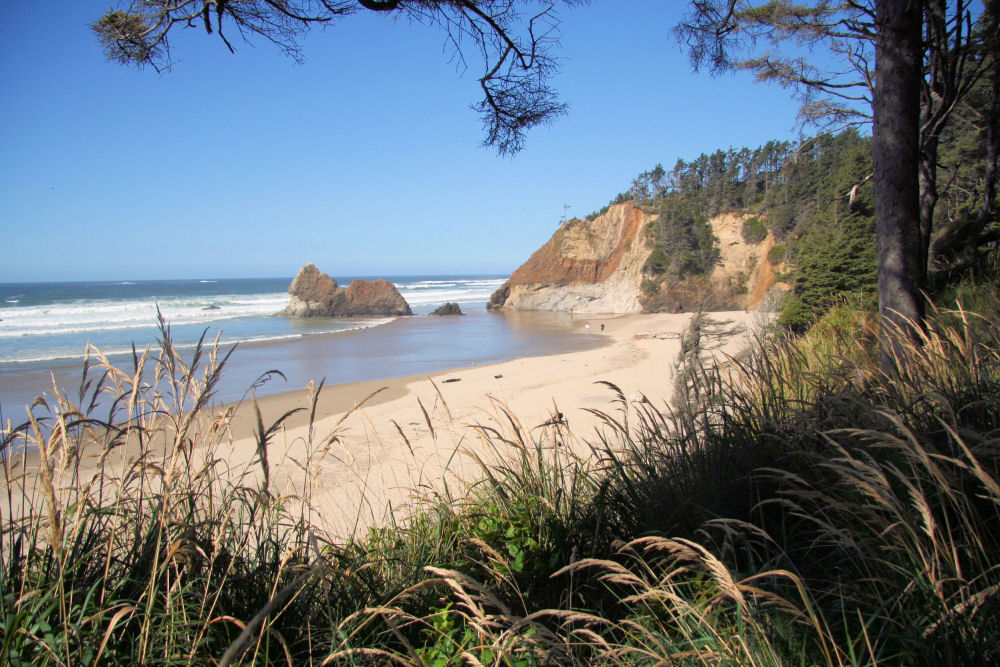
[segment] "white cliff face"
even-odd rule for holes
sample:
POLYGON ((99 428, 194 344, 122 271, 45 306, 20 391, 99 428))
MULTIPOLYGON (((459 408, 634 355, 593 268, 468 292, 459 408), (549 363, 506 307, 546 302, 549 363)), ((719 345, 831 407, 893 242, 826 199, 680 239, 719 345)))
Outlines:
MULTIPOLYGON (((768 254, 778 240, 769 232, 764 240, 754 245, 749 244, 744 240, 742 231, 744 222, 755 216, 751 214, 731 212, 720 214, 711 219, 709 223, 718 242, 721 256, 720 261, 711 274, 711 282, 720 288, 735 281, 746 286, 745 307, 753 307, 759 302, 768 289, 776 285, 775 270, 786 270, 787 267, 772 267, 768 260, 768 254)), ((779 288, 788 289, 788 285, 780 284, 779 288)))

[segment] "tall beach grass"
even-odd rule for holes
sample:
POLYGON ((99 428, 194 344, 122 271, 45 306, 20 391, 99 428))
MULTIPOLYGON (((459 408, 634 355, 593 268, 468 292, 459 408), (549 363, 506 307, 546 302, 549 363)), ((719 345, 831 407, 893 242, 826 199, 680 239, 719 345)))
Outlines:
MULTIPOLYGON (((4 429, 5 492, 0 549, 2 660, 16 664, 158 664, 655 665, 784 665, 990 664, 1000 660, 1000 352, 997 322, 960 310, 934 312, 920 341, 902 340, 888 372, 878 365, 871 322, 857 305, 844 304, 804 338, 765 337, 739 359, 712 359, 703 349, 712 324, 701 319, 689 331, 671 397, 632 397, 613 384, 594 433, 572 433, 556 406, 546 423, 527 426, 500 404, 492 422, 467 427, 453 445, 478 463, 478 474, 413 489, 415 506, 336 540, 318 530, 309 485, 311 460, 339 436, 309 427, 299 496, 283 497, 275 490, 273 445, 290 413, 257 425, 258 455, 245 465, 233 465, 223 454, 233 415, 212 407, 210 396, 227 359, 214 345, 201 346, 185 361, 171 344, 166 325, 157 350, 135 354, 130 369, 117 369, 93 351, 77 396, 35 405, 27 421, 4 429)), ((464 428, 454 423, 437 425, 439 432, 464 428)))

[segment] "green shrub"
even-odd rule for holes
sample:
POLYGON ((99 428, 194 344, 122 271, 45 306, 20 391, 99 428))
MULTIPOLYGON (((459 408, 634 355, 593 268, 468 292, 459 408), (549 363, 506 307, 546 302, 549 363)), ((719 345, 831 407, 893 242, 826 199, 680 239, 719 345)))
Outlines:
POLYGON ((600 209, 592 212, 585 216, 585 220, 592 221, 594 220, 608 211, 611 205, 606 205, 600 209))
POLYGON ((812 324, 815 318, 815 310, 800 298, 794 295, 790 295, 785 302, 778 320, 779 324, 796 333, 802 333, 812 324))
POLYGON ((664 273, 670 265, 670 259, 662 249, 658 247, 655 248, 646 261, 643 267, 644 272, 650 273, 654 275, 659 275, 664 273))
POLYGON ((641 291, 646 297, 656 295, 660 290, 660 282, 646 278, 641 284, 641 291))
POLYGON ((785 244, 777 243, 769 250, 767 258, 772 265, 777 265, 784 261, 786 256, 786 248, 785 244))
MULTIPOLYGON (((342 543, 320 545, 305 514, 291 513, 269 484, 268 440, 287 416, 259 432, 259 457, 244 468, 209 454, 196 466, 191 451, 223 442, 229 429, 186 418, 181 406, 204 412, 223 363, 197 349, 192 360, 179 359, 167 332, 157 360, 136 359, 131 372, 111 367, 102 356, 84 374, 83 398, 91 391, 118 397, 103 420, 59 397, 54 432, 35 422, 3 432, 0 455, 40 444, 41 486, 15 518, 4 513, 0 538, 0 664, 220 664, 227 655, 246 664, 615 665, 629 664, 764 665, 997 664, 1000 635, 1000 370, 1000 323, 968 314, 932 311, 919 343, 897 338, 890 367, 883 370, 874 342, 870 301, 860 296, 829 308, 805 337, 775 337, 718 367, 709 363, 715 340, 729 325, 697 314, 680 340, 675 402, 662 406, 656 397, 627 398, 620 388, 603 382, 612 397, 607 411, 588 408, 602 423, 593 433, 571 433, 562 413, 531 429, 502 409, 496 426, 473 426, 482 447, 480 476, 450 495, 421 488, 405 524, 380 527, 342 543), (72 475, 94 447, 107 460, 93 484, 72 475), (143 445, 124 471, 116 468, 123 444, 143 445), (173 446, 156 454, 144 438, 152 433, 173 446), (566 445, 582 437, 588 449, 581 457, 566 445)), ((5 466, 8 497, 19 503, 23 469, 5 466)))
POLYGON ((744 240, 751 245, 756 245, 766 239, 768 234, 768 229, 766 225, 760 217, 755 216, 745 219, 742 225, 742 235, 744 240))

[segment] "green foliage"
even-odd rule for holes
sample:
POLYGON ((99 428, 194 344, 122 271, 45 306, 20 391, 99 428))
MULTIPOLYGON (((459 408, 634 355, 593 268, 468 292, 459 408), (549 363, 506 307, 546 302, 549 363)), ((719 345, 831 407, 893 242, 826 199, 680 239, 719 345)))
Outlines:
POLYGON ((798 241, 794 260, 796 267, 792 283, 794 298, 787 307, 794 310, 794 314, 782 314, 782 321, 786 323, 796 317, 798 324, 809 324, 809 319, 800 319, 808 311, 819 313, 831 304, 850 295, 873 294, 877 283, 874 235, 874 221, 866 216, 848 215, 837 224, 818 224, 809 228, 798 241))
POLYGON ((786 248, 785 244, 777 243, 769 250, 767 258, 772 265, 777 265, 784 261, 786 256, 786 248))
POLYGON ((641 290, 644 295, 648 297, 657 294, 660 290, 660 282, 653 280, 647 279, 642 281, 641 286, 641 290))
POLYGON ((511 499, 502 507, 495 504, 484 504, 483 514, 472 527, 472 535, 499 550, 505 559, 498 565, 501 576, 514 576, 526 574, 532 577, 545 577, 561 565, 561 555, 551 549, 552 543, 550 532, 551 526, 546 525, 549 518, 540 499, 520 495, 511 499))
POLYGON ((806 330, 815 319, 816 313, 814 309, 808 305, 799 297, 792 295, 785 302, 778 319, 778 323, 783 326, 794 332, 800 333, 806 330))
POLYGON ((844 363, 844 357, 850 355, 849 363, 861 366, 865 357, 872 357, 876 352, 876 341, 877 302, 872 295, 852 297, 831 307, 808 328, 804 338, 804 345, 817 360, 816 364, 826 371, 830 371, 830 366, 824 366, 823 360, 828 360, 831 365, 844 363))
POLYGON ((654 248, 644 268, 655 275, 665 275, 674 278, 710 273, 719 260, 720 254, 717 241, 705 216, 697 214, 685 197, 677 195, 669 195, 658 202, 658 218, 651 226, 654 248))
POLYGON ((533 667, 542 663, 529 655, 512 657, 503 655, 489 645, 485 645, 469 625, 463 622, 463 616, 454 609, 454 603, 450 602, 443 607, 430 609, 426 620, 430 620, 430 626, 423 631, 426 644, 416 649, 417 655, 425 667, 460 667, 469 664, 469 655, 483 665, 501 664, 507 667, 533 667))
POLYGON ((749 244, 754 245, 758 244, 767 238, 768 231, 767 227, 761 218, 757 216, 753 216, 744 220, 741 231, 743 239, 749 244))
POLYGON ((723 210, 758 210, 762 214, 745 219, 742 230, 744 240, 751 245, 762 242, 770 231, 783 241, 768 252, 771 263, 790 261, 794 268, 794 298, 783 320, 801 329, 809 324, 814 314, 847 295, 871 291, 875 284, 873 207, 870 183, 871 163, 869 140, 851 129, 836 135, 824 134, 798 143, 772 142, 756 149, 731 149, 701 156, 690 162, 679 160, 670 172, 659 166, 636 177, 629 194, 660 216, 650 228, 654 249, 645 266, 646 273, 676 279, 709 274, 721 256, 707 219, 723 210))
POLYGON ((662 248, 656 247, 647 259, 644 265, 644 271, 656 275, 661 275, 666 272, 671 263, 670 258, 662 248))
POLYGON ((142 14, 117 10, 110 10, 90 26, 102 47, 106 58, 111 61, 121 64, 129 64, 135 62, 148 62, 164 57, 164 45, 148 36, 151 28, 149 21, 142 14))
MULTIPOLYGON (((994 443, 1000 424, 1000 323, 963 312, 934 312, 920 345, 904 339, 889 373, 881 371, 870 301, 860 297, 833 304, 803 338, 773 338, 722 368, 710 365, 710 352, 726 325, 697 315, 682 337, 675 400, 661 409, 654 399, 629 399, 612 384, 610 409, 592 411, 603 424, 594 434, 573 434, 560 414, 535 429, 523 429, 513 414, 500 415, 507 428, 474 427, 487 449, 480 477, 453 497, 426 493, 404 525, 381 526, 344 542, 323 544, 313 536, 307 514, 291 514, 267 487, 266 456, 239 470, 217 461, 188 469, 191 447, 213 447, 226 430, 184 426, 183 411, 169 409, 149 382, 137 387, 142 402, 134 414, 117 405, 97 429, 73 422, 39 462, 71 461, 101 442, 100 454, 115 457, 125 433, 173 435, 165 460, 146 450, 122 478, 115 464, 98 470, 97 484, 45 476, 18 516, 3 515, 0 569, 0 662, 41 664, 217 664, 250 619, 264 612, 239 660, 260 664, 479 664, 527 666, 550 664, 995 664, 1000 629, 1000 455, 994 443), (578 457, 565 445, 583 436, 590 451, 578 457)), ((203 405, 217 375, 214 361, 203 375, 198 360, 188 360, 175 387, 182 405, 203 405)), ((124 397, 144 375, 138 359, 132 373, 111 368, 102 357, 92 391, 120 381, 124 397)), ((29 424, 3 434, 5 456, 40 434, 29 424)), ((181 361, 167 342, 159 373, 181 361)), ((22 482, 17 468, 6 467, 8 489, 22 482)), ((968 296, 985 274, 955 287, 968 296)), ((88 414, 66 404, 69 414, 88 414)))

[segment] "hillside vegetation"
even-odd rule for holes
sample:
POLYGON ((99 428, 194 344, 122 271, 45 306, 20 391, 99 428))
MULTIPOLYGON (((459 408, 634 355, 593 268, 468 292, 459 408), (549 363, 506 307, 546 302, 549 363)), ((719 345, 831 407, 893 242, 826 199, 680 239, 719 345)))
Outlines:
MULTIPOLYGON (((703 352, 717 325, 699 314, 683 336, 675 383, 660 395, 629 399, 615 386, 598 432, 570 434, 561 418, 529 431, 510 413, 507 427, 472 426, 497 458, 461 488, 415 489, 416 509, 400 522, 334 540, 315 529, 313 497, 281 498, 271 485, 270 443, 291 413, 257 426, 258 456, 248 467, 233 466, 221 452, 233 414, 209 408, 227 358, 209 345, 182 354, 164 322, 158 349, 136 354, 128 368, 117 368, 91 349, 78 391, 35 403, 25 424, 5 423, 0 448, 5 469, 0 534, 0 662, 33 665, 175 664, 376 665, 968 665, 1000 662, 1000 273, 997 253, 987 245, 945 261, 935 275, 935 309, 918 341, 899 331, 888 366, 880 358, 870 294, 873 260, 867 138, 847 132, 793 145, 772 143, 759 150, 721 153, 641 175, 627 195, 661 214, 648 230, 659 243, 646 268, 653 281, 704 276, 718 258, 705 218, 726 209, 741 209, 746 243, 774 235, 793 268, 793 292, 781 319, 745 356, 716 364, 703 352), (593 453, 581 459, 562 446, 566 438, 585 438, 593 453), (25 451, 37 451, 38 474, 30 474, 25 451)), ((339 436, 309 428, 307 450, 319 453, 339 436)), ((313 453, 297 462, 305 481, 313 453)))
MULTIPOLYGON (((777 241, 767 258, 774 265, 785 263, 789 270, 782 278, 791 283, 791 294, 782 304, 781 323, 801 332, 830 306, 848 297, 873 298, 876 282, 875 224, 872 197, 870 139, 851 129, 835 134, 823 134, 796 143, 773 141, 755 149, 729 149, 701 155, 690 161, 678 160, 670 171, 659 165, 636 176, 628 190, 616 196, 611 203, 633 200, 660 217, 647 230, 655 248, 646 262, 648 309, 658 309, 656 294, 694 283, 693 292, 709 293, 707 279, 719 260, 720 250, 709 221, 721 212, 745 213, 743 240, 754 246, 773 233, 777 241)), ((931 266, 941 273, 937 283, 941 285, 982 260, 980 247, 987 251, 993 238, 995 222, 973 243, 959 249, 950 245, 963 216, 972 214, 982 198, 983 149, 974 132, 952 132, 942 144, 953 159, 942 161, 938 181, 948 184, 937 204, 936 252, 931 266)))
MULTIPOLYGON (((713 322, 698 315, 685 335, 672 400, 627 401, 621 392, 601 415, 606 426, 587 436, 595 455, 577 459, 559 445, 569 434, 560 419, 528 432, 511 414, 507 430, 484 426, 479 433, 501 456, 465 488, 428 492, 409 520, 334 542, 312 529, 313 506, 274 495, 269 484, 268 446, 280 423, 259 425, 259 457, 245 470, 211 454, 223 439, 230 413, 217 415, 206 407, 226 361, 210 348, 182 358, 165 327, 159 349, 121 370, 94 352, 77 397, 34 406, 32 420, 3 432, 6 500, 0 535, 2 655, 10 664, 397 664, 428 665, 663 664, 986 664, 997 660, 1000 588, 1000 325, 991 315, 941 309, 932 317, 920 345, 905 339, 889 373, 879 368, 870 316, 857 304, 833 308, 802 338, 772 336, 746 356, 720 367, 705 363, 702 342, 712 336, 713 322), (17 452, 37 447, 41 473, 33 485, 17 452), (101 461, 95 477, 80 475, 84 455, 101 461), (203 464, 192 465, 194 447, 206 453, 203 464)), ((951 293, 997 295, 996 274, 985 273, 951 293)), ((310 431, 310 447, 317 451, 337 435, 310 431)))

